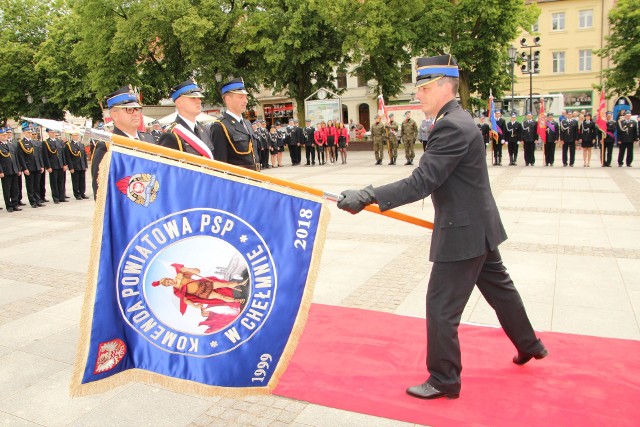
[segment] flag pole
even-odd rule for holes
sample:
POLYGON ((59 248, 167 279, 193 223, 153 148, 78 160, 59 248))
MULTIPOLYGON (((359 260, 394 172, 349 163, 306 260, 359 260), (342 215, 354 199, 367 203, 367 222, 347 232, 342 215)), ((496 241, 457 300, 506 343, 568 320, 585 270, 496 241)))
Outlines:
MULTIPOLYGON (((157 145, 139 141, 119 135, 111 134, 94 129, 85 128, 85 131, 91 138, 113 143, 117 145, 132 149, 146 152, 185 162, 202 166, 263 182, 266 182, 322 197, 328 200, 336 201, 340 200, 340 195, 333 194, 314 187, 298 183, 226 163, 157 145)), ((373 204, 365 207, 367 211, 429 229, 433 229, 433 223, 422 219, 392 210, 382 212, 377 205, 373 204)))

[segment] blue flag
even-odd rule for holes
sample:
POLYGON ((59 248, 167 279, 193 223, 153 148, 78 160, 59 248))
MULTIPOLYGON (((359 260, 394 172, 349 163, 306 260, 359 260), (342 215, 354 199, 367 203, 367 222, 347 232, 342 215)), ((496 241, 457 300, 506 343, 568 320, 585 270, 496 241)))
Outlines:
POLYGON ((318 197, 268 188, 263 183, 238 178, 199 167, 113 146, 101 165, 100 192, 97 201, 88 288, 83 309, 79 350, 71 386, 72 395, 81 395, 104 391, 128 381, 141 381, 163 385, 176 390, 213 394, 239 394, 269 392, 276 384, 294 350, 305 323, 329 214, 318 197))

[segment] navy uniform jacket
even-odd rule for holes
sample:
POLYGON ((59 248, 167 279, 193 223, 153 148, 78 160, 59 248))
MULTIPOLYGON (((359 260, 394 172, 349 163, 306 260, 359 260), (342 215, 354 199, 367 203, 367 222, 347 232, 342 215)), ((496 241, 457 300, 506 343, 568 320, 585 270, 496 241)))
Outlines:
POLYGON ((213 154, 214 148, 210 139, 207 131, 201 124, 197 123, 195 125, 195 129, 193 129, 177 114, 176 119, 159 138, 158 145, 200 156, 202 155, 189 144, 173 132, 174 127, 179 124, 192 132, 210 149, 213 154))
POLYGON ((558 123, 552 120, 547 120, 546 132, 547 136, 546 143, 554 143, 557 141, 559 133, 559 127, 558 123))
POLYGON ((522 133, 523 129, 521 123, 516 121, 514 122, 508 121, 505 125, 506 132, 503 138, 508 142, 515 142, 522 141, 522 133))
POLYGON ((211 126, 211 138, 214 148, 214 159, 220 161, 254 170, 260 165, 256 161, 258 148, 254 143, 254 138, 250 122, 243 118, 242 121, 238 121, 229 114, 225 112, 219 121, 214 122, 211 126))
MULTIPOLYGON (((604 137, 604 142, 608 143, 612 143, 616 141, 614 139, 616 128, 616 122, 612 120, 608 120, 606 123, 607 131, 606 135, 604 137)), ((599 132, 599 133, 599 138, 601 138, 603 133, 599 132)))
POLYGON ((44 162, 41 149, 31 139, 23 138, 18 143, 17 153, 18 157, 18 162, 22 170, 28 170, 32 172, 40 171, 40 169, 44 168, 44 162))
POLYGON ((597 130, 596 129, 595 122, 591 121, 588 123, 585 121, 583 121, 579 133, 579 137, 583 143, 590 143, 596 140, 596 134, 597 130))
POLYGON ((560 139, 564 142, 575 142, 578 136, 578 121, 571 119, 567 119, 560 122, 560 139))
POLYGON ((158 143, 159 139, 163 133, 161 130, 152 129, 150 133, 153 137, 156 143, 158 143))
POLYGON ((619 143, 624 144, 632 143, 639 138, 638 131, 638 124, 633 120, 619 120, 617 130, 617 135, 619 143))
POLYGON ((85 150, 83 144, 79 141, 70 140, 65 144, 65 148, 69 159, 68 168, 77 171, 82 171, 87 169, 87 159, 85 150))
POLYGON ((496 122, 497 126, 502 130, 502 134, 499 133, 499 142, 501 143, 503 139, 504 140, 506 141, 506 135, 507 133, 506 126, 504 118, 500 117, 496 122))
POLYGON ((20 170, 15 147, 11 143, 7 141, 6 143, 0 142, 0 172, 6 175, 10 175, 17 174, 20 170))
POLYGON ((478 123, 477 126, 481 132, 483 139, 484 143, 487 144, 489 143, 490 131, 490 127, 488 124, 484 123, 482 124, 478 123))
POLYGON ((526 142, 532 142, 538 139, 537 131, 537 127, 538 123, 534 120, 525 120, 522 124, 522 140, 526 142))
POLYGON ((461 108, 456 100, 452 100, 442 108, 428 139, 426 151, 428 155, 421 156, 419 164, 408 178, 373 189, 381 211, 387 210, 431 196, 435 212, 433 233, 429 259, 433 262, 443 262, 464 260, 480 256, 490 250, 495 250, 499 244, 507 238, 496 204, 491 191, 485 155, 485 148, 481 133, 477 129, 470 115, 461 108))
MULTIPOLYGON (((97 195, 97 182, 100 164, 104 156, 108 150, 104 141, 96 141, 91 163, 92 187, 93 189, 94 199, 97 195)), ((137 131, 139 140, 151 143, 155 143, 155 139, 150 134, 137 131)), ((121 136, 130 137, 118 128, 114 126, 113 134, 121 136)))
POLYGON ((67 165, 66 160, 64 154, 64 148, 61 149, 61 140, 59 143, 57 139, 46 138, 43 142, 43 157, 45 168, 58 169, 63 169, 64 166, 67 165))
POLYGON ((303 131, 304 133, 304 142, 306 146, 313 146, 314 144, 314 136, 315 128, 313 127, 305 127, 303 131))

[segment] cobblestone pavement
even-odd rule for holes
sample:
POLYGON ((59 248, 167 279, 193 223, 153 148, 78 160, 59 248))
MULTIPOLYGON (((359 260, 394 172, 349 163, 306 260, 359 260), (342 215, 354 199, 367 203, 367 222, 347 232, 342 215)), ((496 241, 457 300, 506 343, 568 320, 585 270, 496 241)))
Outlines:
MULTIPOLYGON (((0 425, 130 425, 154 423, 160 425, 187 426, 394 426, 410 424, 342 411, 277 396, 250 396, 242 398, 206 398, 176 393, 143 384, 130 384, 95 397, 71 399, 66 394, 77 341, 80 307, 85 287, 92 222, 93 201, 73 201, 69 203, 12 213, 0 212, 0 425), (139 411, 129 411, 131 399, 149 402, 139 411)), ((640 198, 640 168, 598 168, 594 161, 591 168, 497 167, 489 166, 492 188, 510 238, 501 247, 501 252, 520 291, 536 328, 640 340, 640 198)), ((351 216, 330 206, 332 216, 313 302, 376 310, 410 316, 424 317, 424 295, 431 266, 428 260, 430 231, 367 213, 351 216)), ((374 166, 372 152, 352 152, 347 165, 277 168, 266 173, 338 193, 343 189, 390 182, 410 174, 410 166, 374 166)), ((464 321, 496 325, 496 321, 479 295, 474 295, 465 309, 464 321)), ((429 219, 433 216, 430 200, 401 207, 402 212, 429 219)))

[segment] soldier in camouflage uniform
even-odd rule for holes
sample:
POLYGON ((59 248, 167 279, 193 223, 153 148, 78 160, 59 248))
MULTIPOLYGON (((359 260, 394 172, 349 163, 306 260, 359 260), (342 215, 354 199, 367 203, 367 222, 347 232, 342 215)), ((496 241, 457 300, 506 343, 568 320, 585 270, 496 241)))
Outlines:
POLYGON ((410 111, 406 111, 405 114, 405 120, 402 122, 400 134, 401 134, 401 139, 404 145, 406 161, 405 165, 412 165, 415 156, 414 149, 414 145, 417 137, 418 131, 417 123, 412 119, 410 111))
POLYGON ((389 150, 390 160, 389 165, 396 165, 398 142, 398 138, 397 140, 399 126, 397 122, 394 121, 394 115, 392 112, 389 116, 389 122, 387 126, 386 125, 387 130, 388 146, 389 150))
POLYGON ((371 128, 371 134, 373 142, 374 154, 375 152, 376 165, 380 165, 383 159, 384 147, 386 143, 386 132, 385 123, 381 123, 382 117, 378 116, 375 121, 375 124, 371 128))

